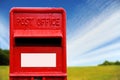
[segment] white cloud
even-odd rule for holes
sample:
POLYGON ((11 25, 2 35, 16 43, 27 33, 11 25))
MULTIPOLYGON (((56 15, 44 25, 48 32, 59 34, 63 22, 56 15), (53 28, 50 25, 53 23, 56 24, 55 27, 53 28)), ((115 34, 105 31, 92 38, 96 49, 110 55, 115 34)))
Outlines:
MULTIPOLYGON (((102 59, 104 59, 108 57, 116 56, 116 58, 119 54, 120 56, 120 50, 116 53, 112 52, 112 51, 108 53, 110 54, 107 54, 103 53, 110 50, 112 49, 107 50, 109 49, 105 48, 102 50, 99 50, 93 53, 89 53, 89 54, 91 56, 89 56, 85 57, 84 59, 81 57, 80 56, 88 51, 95 48, 100 46, 101 45, 106 44, 108 42, 120 37, 120 10, 115 10, 117 11, 111 10, 111 14, 108 16, 104 16, 104 14, 102 14, 96 17, 91 21, 86 24, 84 29, 83 30, 83 31, 80 30, 76 35, 72 35, 73 37, 73 39, 69 40, 68 43, 68 50, 67 48, 68 54, 68 65, 79 65, 86 62, 86 63, 92 61, 100 59, 104 58, 102 59), (101 51, 102 51, 102 54, 97 55, 95 56, 93 55, 96 54, 97 54, 101 51), (92 56, 93 56, 95 57, 90 58, 89 60, 89 57, 92 56), (81 34, 82 32, 82 36, 81 34)), ((114 44, 110 46, 112 46, 112 48, 120 48, 117 44, 115 46, 114 44)), ((103 12, 106 13, 106 12, 107 11, 103 12)))
POLYGON ((8 27, 4 25, 1 18, 0 19, 0 48, 7 49, 9 49, 9 43, 8 38, 9 40, 8 36, 9 38, 8 34, 9 36, 9 31, 8 30, 10 29, 6 28, 8 27))
MULTIPOLYGON (((91 52, 90 52, 87 54, 81 55, 75 58, 73 63, 75 64, 79 64, 90 63, 101 60, 101 61, 108 60, 115 60, 119 59, 120 60, 119 58, 120 54, 120 42, 116 42, 118 43, 112 44, 109 46, 101 48, 97 50, 95 50, 91 52), (117 59, 114 58, 115 56, 116 58, 117 59)), ((96 64, 98 64, 97 62, 96 64)))
POLYGON ((101 63, 95 63, 93 62, 99 61, 104 62, 102 61, 107 60, 112 61, 110 60, 115 61, 118 59, 119 59, 120 54, 120 50, 118 49, 115 50, 101 53, 98 53, 97 57, 96 55, 94 56, 95 55, 91 56, 93 55, 84 57, 78 57, 81 58, 78 62, 78 60, 74 61, 73 65, 79 65, 77 64, 83 65, 87 65, 87 63, 91 63, 91 65, 96 65, 101 63))

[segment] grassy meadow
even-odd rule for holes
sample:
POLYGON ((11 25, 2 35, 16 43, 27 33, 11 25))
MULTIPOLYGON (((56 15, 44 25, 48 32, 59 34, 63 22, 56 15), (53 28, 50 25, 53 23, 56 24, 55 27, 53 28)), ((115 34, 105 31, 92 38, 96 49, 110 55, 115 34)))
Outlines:
POLYGON ((9 80, 9 67, 7 66, 0 66, 0 80, 9 80))
POLYGON ((120 80, 120 66, 96 66, 94 67, 68 67, 68 80, 120 80))
MULTIPOLYGON (((68 80, 120 80, 120 66, 96 66, 94 67, 68 67, 67 72, 68 70, 68 80)), ((9 77, 9 67, 7 66, 0 66, 0 80, 7 80, 9 79, 8 75, 9 77)))

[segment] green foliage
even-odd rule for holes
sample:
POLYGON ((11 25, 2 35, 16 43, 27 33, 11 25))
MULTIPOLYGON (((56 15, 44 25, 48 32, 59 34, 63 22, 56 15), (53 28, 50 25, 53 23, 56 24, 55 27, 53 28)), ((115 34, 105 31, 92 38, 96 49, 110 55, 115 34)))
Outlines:
POLYGON ((113 64, 117 65, 120 65, 120 61, 117 61, 113 64))
POLYGON ((101 64, 98 66, 107 65, 120 65, 120 61, 112 62, 105 60, 107 61, 105 61, 101 64))
POLYGON ((0 65, 9 65, 9 50, 4 50, 0 49, 0 65))

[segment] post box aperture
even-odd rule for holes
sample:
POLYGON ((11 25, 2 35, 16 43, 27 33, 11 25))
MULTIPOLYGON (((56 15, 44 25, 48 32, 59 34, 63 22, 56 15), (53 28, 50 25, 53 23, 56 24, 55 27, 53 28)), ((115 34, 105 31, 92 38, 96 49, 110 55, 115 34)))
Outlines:
POLYGON ((36 80, 57 80, 55 79, 62 80, 66 80, 66 20, 65 22, 66 18, 65 11, 61 8, 13 8, 10 13, 10 80, 16 80, 17 78, 21 80, 25 78, 25 80, 31 80, 29 79, 36 80), (57 76, 58 78, 54 77, 57 76))
POLYGON ((62 44, 61 39, 63 38, 59 37, 54 38, 56 37, 50 38, 26 38, 18 37, 20 38, 15 38, 14 40, 16 48, 18 46, 30 46, 28 47, 32 46, 30 47, 35 46, 56 46, 61 47, 62 46, 61 42, 62 44))

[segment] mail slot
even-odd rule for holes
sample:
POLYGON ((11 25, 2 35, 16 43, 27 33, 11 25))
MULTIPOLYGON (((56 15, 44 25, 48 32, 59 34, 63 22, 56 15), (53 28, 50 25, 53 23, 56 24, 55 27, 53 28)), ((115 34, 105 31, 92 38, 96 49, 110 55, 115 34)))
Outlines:
POLYGON ((61 38, 59 37, 57 38, 15 38, 15 46, 61 46, 61 38))
POLYGON ((14 7, 16 8, 12 8, 10 12, 10 80, 67 80, 66 61, 66 16, 65 12, 63 8, 30 8, 14 7))

